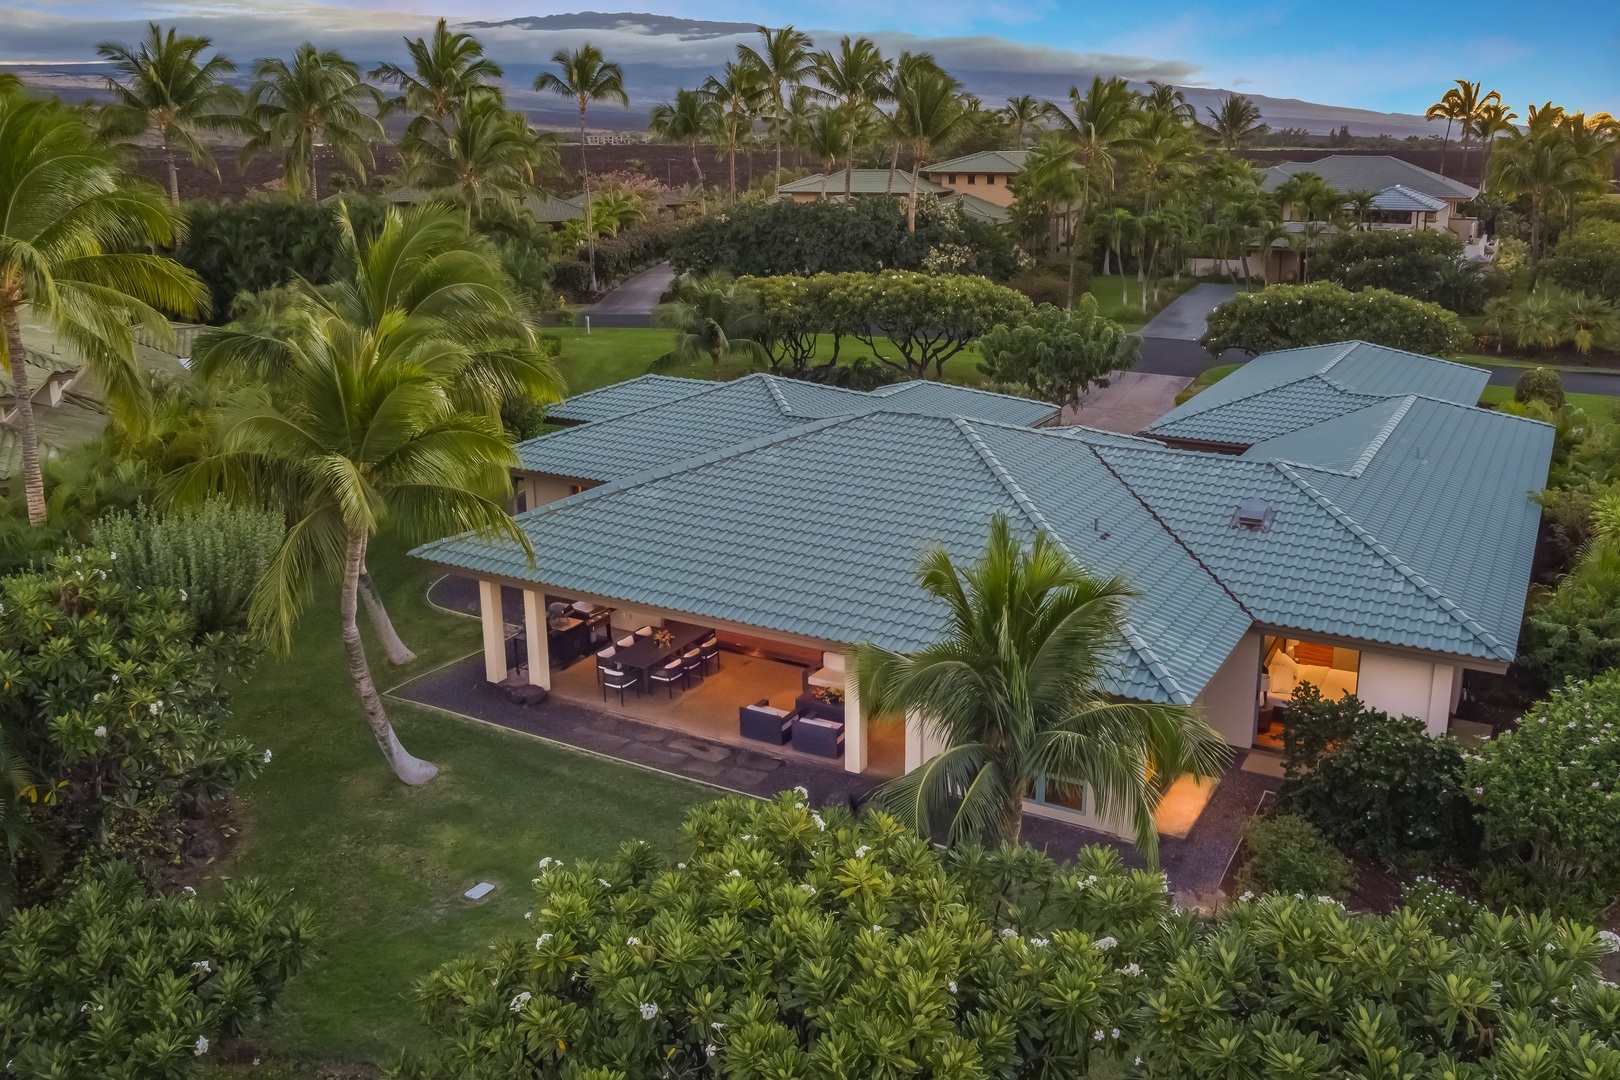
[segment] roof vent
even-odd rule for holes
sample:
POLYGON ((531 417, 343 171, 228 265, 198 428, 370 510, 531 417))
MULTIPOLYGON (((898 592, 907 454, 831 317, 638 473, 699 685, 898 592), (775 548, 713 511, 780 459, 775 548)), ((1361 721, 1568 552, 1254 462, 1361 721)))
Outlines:
POLYGON ((1275 509, 1265 500, 1258 497, 1245 497, 1239 503, 1234 513, 1231 524, 1235 528, 1244 528, 1252 531, 1265 532, 1269 531, 1275 518, 1275 509))

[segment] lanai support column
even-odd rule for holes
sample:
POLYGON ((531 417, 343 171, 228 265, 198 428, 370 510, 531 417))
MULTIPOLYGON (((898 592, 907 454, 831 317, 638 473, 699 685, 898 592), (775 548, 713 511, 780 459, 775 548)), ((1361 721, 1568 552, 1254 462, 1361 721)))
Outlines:
POLYGON ((501 585, 497 582, 479 578, 480 615, 485 663, 486 681, 498 683, 505 681, 508 672, 506 660, 505 627, 502 606, 501 585))
POLYGON ((549 625, 546 617, 545 596, 542 591, 531 589, 523 589, 524 613, 527 643, 528 684, 551 690, 551 679, 549 665, 549 625))
POLYGON ((867 766, 866 720, 860 701, 853 654, 844 652, 845 690, 844 714, 845 724, 845 739, 844 754, 846 771, 857 773, 864 772, 867 766))

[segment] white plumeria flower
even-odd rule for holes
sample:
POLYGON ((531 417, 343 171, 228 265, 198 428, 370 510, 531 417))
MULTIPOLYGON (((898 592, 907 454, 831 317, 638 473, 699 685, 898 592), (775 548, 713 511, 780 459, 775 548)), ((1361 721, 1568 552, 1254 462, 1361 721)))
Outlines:
POLYGON ((1597 935, 1598 940, 1606 946, 1606 951, 1611 952, 1620 951, 1620 934, 1610 930, 1600 930, 1597 935))
POLYGON ((711 1024, 711 1029, 718 1031, 724 1029, 724 1024, 719 1021, 713 1021, 711 1024))
POLYGON ((264 752, 262 759, 263 764, 269 764, 272 760, 273 755, 271 750, 267 748, 264 752))
POLYGON ((525 913, 524 918, 526 920, 532 920, 533 915, 532 911, 525 913))
POLYGON ((1094 1033, 1094 1041, 1102 1042, 1105 1038, 1105 1032, 1101 1029, 1097 1029, 1094 1033))
POLYGON ((957 993, 957 984, 955 980, 948 980, 947 985, 949 992, 953 994, 957 993))
POLYGON ((865 857, 871 850, 870 846, 866 845, 861 845, 856 849, 854 857, 859 858, 865 857))
POLYGON ((611 883, 607 880, 603 878, 598 878, 599 884, 606 888, 612 888, 611 883))
POLYGON ((550 857, 544 857, 539 861, 538 866, 541 869, 546 869, 553 865, 554 860, 550 857))
POLYGON ((792 790, 802 798, 809 798, 809 793, 807 787, 800 785, 796 785, 792 790))
POLYGON ((541 951, 552 939, 552 933, 542 933, 536 940, 535 947, 536 951, 541 951))
POLYGON ((188 599, 188 595, 186 590, 182 588, 179 591, 179 596, 182 602, 186 602, 188 599))
POLYGON ((728 876, 735 877, 741 877, 740 871, 733 869, 729 871, 728 876))
POLYGON ((706 1057, 711 1059, 717 1054, 717 1047, 711 1043, 705 1045, 704 1050, 706 1057))
POLYGON ((1000 934, 1003 939, 1010 939, 1017 936, 1016 930, 1010 927, 1001 929, 1000 934))
POLYGON ((631 936, 627 938, 627 945, 634 946, 642 944, 640 938, 635 936, 631 936))
POLYGON ((209 1040, 204 1036, 199 1035, 194 1045, 194 1056, 201 1056, 207 1052, 209 1048, 209 1040))
POLYGON ((1117 946, 1118 942, 1113 936, 1106 936, 1093 942, 1093 948, 1105 951, 1117 946))
POLYGON ((105 725, 98 725, 94 730, 95 737, 100 738, 105 738, 109 732, 105 725))
POLYGON ((1133 962, 1121 968, 1116 969, 1116 974, 1120 974, 1133 977, 1140 976, 1142 971, 1139 965, 1133 962))
POLYGON ((1111 1029, 1111 1038, 1118 1040, 1121 1036, 1121 1031, 1118 1027, 1111 1029))
POLYGON ((197 893, 196 889, 189 885, 183 886, 183 891, 191 897, 195 897, 197 893))
POLYGON ((756 838, 751 834, 744 834, 739 838, 744 841, 751 841, 756 838))
POLYGON ((807 883, 800 883, 798 887, 803 891, 812 896, 816 894, 816 889, 807 883))
POLYGON ((200 970, 206 973, 212 970, 210 962, 205 959, 191 963, 194 970, 200 970))
POLYGON ((642 1019, 646 1021, 651 1021, 658 1015, 659 1009, 656 1003, 649 1002, 640 1004, 639 1011, 642 1019))
POLYGON ((1047 947, 1050 943, 1049 938, 1035 937, 1030 940, 1030 945, 1037 947, 1047 947))
POLYGON ((882 933, 884 929, 881 925, 874 924, 871 928, 874 933, 882 933))
POLYGON ((685 869, 687 864, 684 862, 677 862, 677 869, 685 869))
POLYGON ((109 556, 112 561, 116 561, 117 556, 116 552, 109 552, 109 556))
POLYGON ((812 817, 819 831, 825 831, 826 827, 826 824, 822 817, 817 813, 812 813, 812 817))
POLYGON ((523 991, 516 995, 510 1002, 508 1007, 510 1012, 515 1013, 520 1012, 522 1008, 532 997, 531 993, 527 991, 523 991))
POLYGON ((154 703, 149 706, 149 713, 152 715, 157 715, 160 710, 161 703, 154 703))

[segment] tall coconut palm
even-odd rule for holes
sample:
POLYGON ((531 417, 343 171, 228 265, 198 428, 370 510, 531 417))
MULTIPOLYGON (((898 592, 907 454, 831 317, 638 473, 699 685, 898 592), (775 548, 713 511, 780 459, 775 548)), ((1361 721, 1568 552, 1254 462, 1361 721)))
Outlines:
MULTIPOLYGON (((585 127, 588 105, 593 102, 616 102, 628 108, 629 100, 624 87, 624 77, 621 65, 606 60, 600 49, 587 43, 574 50, 559 49, 553 54, 552 63, 558 68, 556 72, 543 72, 535 78, 534 90, 551 92, 575 102, 578 109, 581 163, 585 202, 588 207, 591 199, 585 127)), ((592 230, 587 230, 587 264, 590 289, 596 292, 597 284, 594 265, 595 239, 592 230)))
POLYGON ((925 552, 917 574, 920 587, 947 612, 947 628, 939 643, 906 655, 866 643, 855 648, 855 671, 861 697, 876 722, 900 722, 912 716, 924 735, 946 749, 880 790, 880 798, 901 822, 928 836, 943 832, 950 842, 1018 843, 1025 805, 1043 779, 1047 793, 1084 799, 1102 819, 1128 822, 1145 857, 1157 863, 1155 816, 1161 786, 1183 775, 1216 776, 1228 758, 1226 746, 1192 708, 1112 700, 1107 675, 1126 634, 1126 609, 1134 593, 1123 580, 1094 578, 1045 531, 1025 546, 1003 514, 992 519, 984 553, 963 567, 941 548, 925 552))
POLYGON ((1358 230, 1365 231, 1371 227, 1368 222, 1374 207, 1379 192, 1368 189, 1353 189, 1345 194, 1345 208, 1355 221, 1358 230))
MULTIPOLYGON (((1053 102, 1045 102, 1046 115, 1057 123, 1057 130, 1070 140, 1088 177, 1082 200, 1092 187, 1104 192, 1113 192, 1118 157, 1133 135, 1141 117, 1134 94, 1124 79, 1094 77, 1083 95, 1077 86, 1069 88, 1069 110, 1053 102)), ((1080 208, 1079 229, 1083 231, 1088 207, 1083 201, 1080 208)))
POLYGON ((383 102, 383 113, 408 112, 416 114, 406 133, 420 136, 424 128, 434 121, 444 123, 453 111, 477 98, 504 99, 497 84, 503 73, 501 66, 485 56, 482 44, 470 33, 449 31, 445 18, 439 18, 431 39, 406 38, 405 43, 412 60, 411 71, 392 63, 383 63, 369 74, 372 79, 399 87, 400 94, 383 102))
POLYGON ((649 131, 655 138, 672 143, 684 143, 688 148, 691 162, 700 186, 704 184, 704 176, 697 152, 697 144, 718 124, 718 107, 710 96, 699 90, 677 89, 674 103, 664 103, 653 106, 650 114, 649 131))
POLYGON ((1009 98, 1006 105, 997 111, 997 115, 1011 130, 1015 147, 1020 148, 1026 146, 1025 137, 1027 132, 1038 129, 1046 114, 1043 103, 1032 95, 1022 95, 1017 97, 1009 98))
POLYGON ((516 459, 494 416, 458 405, 456 389, 482 361, 465 339, 466 320, 445 313, 465 310, 471 292, 446 285, 467 263, 444 238, 465 234, 458 214, 431 206, 411 215, 391 210, 376 240, 362 250, 343 213, 344 246, 356 272, 328 291, 304 287, 312 316, 310 330, 287 341, 284 367, 274 385, 250 383, 221 411, 211 453, 175 477, 172 493, 185 500, 218 491, 234 501, 260 505, 268 499, 287 508, 293 522, 252 600, 251 615, 273 646, 284 650, 320 576, 337 579, 343 648, 357 695, 381 751, 401 781, 418 785, 433 777, 436 767, 407 753, 394 733, 375 685, 356 619, 368 544, 383 531, 414 540, 469 530, 502 535, 528 546, 504 508, 516 459))
POLYGON ((1460 128, 1463 166, 1466 173, 1471 141, 1480 134, 1479 126, 1484 110, 1492 106, 1501 106, 1500 94, 1494 90, 1481 94, 1481 83, 1455 79, 1457 96, 1454 100, 1454 106, 1460 128))
POLYGON ((1144 112, 1158 112, 1176 118, 1184 124, 1192 124, 1196 119, 1196 107, 1188 102, 1183 91, 1172 85, 1156 80, 1148 80, 1149 90, 1141 95, 1140 106, 1144 112))
POLYGON ((737 49, 738 61, 754 65, 763 77, 768 120, 775 144, 775 180, 780 185, 782 167, 783 139, 787 122, 787 98, 792 89, 804 81, 815 70, 812 55, 813 39, 789 25, 775 31, 761 25, 757 29, 762 39, 759 49, 739 43, 737 49))
POLYGON ((1290 235, 1301 251, 1301 281, 1308 284, 1311 255, 1317 247, 1319 239, 1335 226, 1342 215, 1344 197, 1325 182, 1320 175, 1310 172, 1292 174, 1274 193, 1280 205, 1291 208, 1301 225, 1300 231, 1290 235))
POLYGON ((877 45, 866 37, 852 38, 847 35, 842 37, 837 49, 818 52, 814 55, 815 76, 826 96, 835 102, 844 115, 848 142, 845 148, 845 202, 849 204, 852 191, 853 156, 857 137, 862 128, 866 113, 891 94, 887 83, 893 74, 894 64, 883 57, 877 45))
POLYGON ((757 296, 728 275, 717 273, 701 277, 682 279, 675 284, 670 300, 654 311, 654 325, 675 331, 676 341, 673 349, 654 361, 649 370, 657 372, 704 357, 711 360, 715 377, 719 378, 721 361, 728 356, 740 356, 752 360, 765 360, 768 354, 754 338, 762 327, 757 296))
POLYGON ((1223 101, 1219 110, 1205 107, 1210 121, 1209 126, 1220 146, 1228 150, 1241 149, 1245 142, 1265 126, 1260 108, 1253 100, 1245 95, 1232 93, 1223 101))
POLYGON ((211 152, 198 136, 205 132, 242 131, 241 95, 223 79, 236 68, 228 58, 216 52, 205 60, 201 56, 211 48, 210 38, 178 35, 174 27, 165 32, 157 23, 150 23, 147 36, 133 48, 113 41, 97 45, 97 54, 112 62, 114 73, 105 80, 115 100, 101 110, 103 129, 110 134, 129 137, 155 131, 160 140, 168 172, 170 202, 178 207, 180 196, 176 153, 183 152, 196 165, 219 175, 211 152))
POLYGON ((256 131, 241 153, 245 160, 267 150, 281 153, 285 188, 293 197, 319 198, 317 154, 324 145, 363 179, 367 168, 373 164, 372 145, 383 138, 383 131, 375 113, 381 106, 383 96, 364 80, 358 65, 335 50, 320 50, 307 42, 296 48, 291 65, 279 58, 262 58, 253 65, 254 81, 247 94, 246 115, 256 131))
POLYGON ((766 102, 765 72, 753 64, 728 61, 721 77, 709 76, 701 90, 716 107, 709 135, 719 151, 727 156, 729 173, 728 188, 730 201, 734 204, 737 198, 736 156, 748 146, 755 119, 766 102))
POLYGON ((942 71, 924 70, 915 73, 898 89, 894 121, 896 131, 908 145, 912 156, 907 213, 908 232, 915 233, 919 173, 922 164, 932 156, 936 148, 948 144, 965 130, 969 118, 961 98, 960 82, 942 71))
POLYGON ((1484 149, 1481 172, 1483 176, 1489 177, 1491 153, 1497 137, 1517 130, 1515 123, 1519 118, 1517 114, 1499 101, 1482 105, 1475 122, 1475 136, 1484 149))
POLYGON ((555 170, 560 166, 556 136, 535 132, 522 115, 507 110, 498 98, 478 95, 455 106, 447 117, 407 131, 400 143, 404 181, 451 198, 463 206, 469 225, 491 205, 514 209, 522 197, 533 190, 536 174, 555 170))
POLYGON ((1457 86, 1446 90, 1439 100, 1425 110, 1425 119, 1430 120, 1444 119, 1447 123, 1443 140, 1439 171, 1443 176, 1445 171, 1445 162, 1449 145, 1449 138, 1453 124, 1464 118, 1464 107, 1457 86))
POLYGON ((134 356, 136 329, 168 344, 174 337, 164 311, 190 317, 207 307, 207 289, 195 274, 169 259, 150 252, 174 244, 181 221, 163 191, 126 174, 114 149, 98 138, 81 111, 15 94, 0 95, 0 261, 0 357, 10 369, 14 402, 11 424, 20 436, 23 486, 31 525, 44 524, 46 511, 30 375, 19 316, 22 306, 80 353, 105 394, 115 419, 125 428, 138 429, 150 405, 150 395, 134 356))
POLYGON ((1174 114, 1157 110, 1147 110, 1123 144, 1143 189, 1143 213, 1152 209, 1160 188, 1167 183, 1190 175, 1198 153, 1198 148, 1191 126, 1174 114))
POLYGON ((847 149, 853 145, 856 136, 843 109, 819 109, 811 119, 807 132, 806 149, 819 163, 821 170, 820 198, 825 199, 828 194, 828 184, 831 173, 847 149))
POLYGON ((23 85, 19 76, 11 72, 0 72, 0 97, 22 93, 23 85))
POLYGON ((1487 181, 1489 189, 1507 196, 1527 198, 1530 204, 1530 253, 1533 260, 1543 255, 1548 217, 1564 213, 1581 197, 1603 194, 1614 154, 1612 142, 1587 127, 1583 116, 1568 114, 1549 103, 1541 108, 1531 106, 1525 130, 1514 130, 1494 144, 1487 181))

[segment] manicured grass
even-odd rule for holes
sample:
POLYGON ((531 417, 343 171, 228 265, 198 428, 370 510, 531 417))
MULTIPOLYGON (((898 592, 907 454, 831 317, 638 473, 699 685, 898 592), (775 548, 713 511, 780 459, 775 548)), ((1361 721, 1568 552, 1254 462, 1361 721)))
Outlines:
MULTIPOLYGON (((1565 397, 1566 402, 1585 411, 1591 420, 1599 422, 1620 422, 1620 397, 1577 393, 1568 393, 1565 397)), ((1486 387, 1480 398, 1482 403, 1494 406, 1513 399, 1513 387, 1491 385, 1486 387)))
POLYGON ((1142 307, 1142 286, 1133 275, 1097 275, 1092 277, 1088 289, 1098 300, 1099 314, 1121 323, 1131 330, 1137 330, 1167 304, 1200 282, 1195 278, 1184 274, 1179 283, 1167 278, 1160 283, 1157 303, 1150 294, 1146 313, 1142 307))
POLYGON ((1213 366, 1205 370, 1177 395, 1176 402, 1179 405, 1238 369, 1242 364, 1223 364, 1213 366))
MULTIPOLYGON (((536 861, 544 855, 573 859, 608 856, 627 838, 669 843, 686 808, 716 795, 711 789, 455 717, 390 701, 389 710, 404 745, 440 766, 439 776, 417 789, 393 779, 368 731, 341 658, 334 604, 324 603, 303 619, 292 656, 260 667, 237 696, 233 731, 274 750, 273 764, 240 791, 241 844, 200 888, 230 876, 255 875, 288 889, 316 910, 322 931, 319 960, 290 983, 272 1015, 249 1036, 273 1055, 382 1063, 419 1037, 418 1019, 405 998, 414 980, 455 955, 482 949, 494 936, 520 930, 536 861), (495 893, 477 904, 460 894, 481 880, 495 883, 495 893)), ((478 649, 478 621, 434 609, 424 599, 431 571, 395 550, 381 549, 368 556, 401 635, 421 656, 408 669, 389 668, 380 650, 368 644, 378 683, 385 687, 478 649)))

